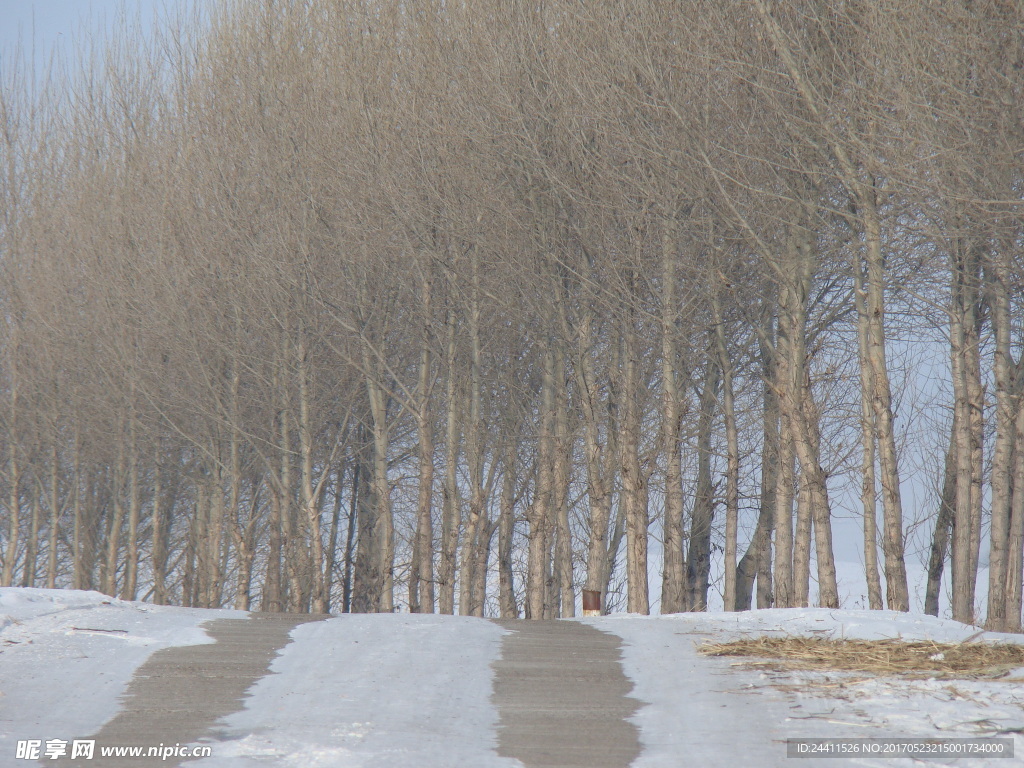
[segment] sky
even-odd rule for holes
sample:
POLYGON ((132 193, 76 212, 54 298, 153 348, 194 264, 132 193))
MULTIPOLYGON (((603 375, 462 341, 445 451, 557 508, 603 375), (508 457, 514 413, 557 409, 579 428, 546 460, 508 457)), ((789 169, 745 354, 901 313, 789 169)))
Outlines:
POLYGON ((197 0, 0 0, 0 60, 8 64, 20 44, 24 53, 34 59, 37 74, 41 74, 55 51, 69 56, 77 49, 80 42, 98 42, 104 40, 125 12, 131 20, 137 16, 143 30, 150 29, 154 21, 168 12, 191 6, 197 0))

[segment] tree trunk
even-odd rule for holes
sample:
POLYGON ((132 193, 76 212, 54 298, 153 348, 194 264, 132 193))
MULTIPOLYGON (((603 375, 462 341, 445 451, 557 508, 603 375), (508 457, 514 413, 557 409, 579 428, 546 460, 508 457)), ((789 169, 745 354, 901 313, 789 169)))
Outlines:
POLYGON ((513 549, 515 488, 517 463, 515 446, 509 446, 505 451, 505 455, 500 503, 499 526, 499 554, 498 558, 499 580, 499 608, 501 618, 518 618, 519 612, 515 595, 512 564, 513 549))
POLYGON ((370 481, 363 484, 358 495, 358 510, 356 514, 358 529, 356 540, 355 562, 351 602, 351 613, 373 613, 378 611, 380 606, 380 588, 382 583, 379 530, 377 523, 377 511, 379 506, 376 500, 377 485, 374 481, 375 452, 371 437, 364 449, 364 455, 359 457, 362 464, 360 476, 370 481), (367 449, 370 454, 369 459, 365 455, 367 449))
POLYGON ((52 589, 56 588, 58 565, 57 549, 59 537, 61 506, 59 499, 59 466, 57 442, 57 434, 54 434, 51 448, 49 486, 49 507, 50 515, 48 531, 49 536, 46 587, 52 589))
POLYGON ((999 254, 987 271, 988 303, 995 342, 994 355, 994 374, 996 393, 996 433, 991 472, 991 513, 988 602, 986 628, 992 631, 1007 631, 1007 593, 1011 513, 1013 488, 1011 484, 1015 446, 1014 418, 1017 405, 1015 398, 1014 366, 1011 348, 1011 324, 1008 279, 1004 255, 999 254))
POLYGON ((447 342, 446 361, 447 382, 446 405, 445 479, 444 477, 440 560, 438 569, 439 611, 444 614, 453 614, 455 609, 455 591, 456 557, 461 517, 457 473, 459 438, 456 415, 456 329, 454 311, 449 307, 446 317, 447 342))
POLYGON ((526 618, 535 620, 544 618, 546 613, 550 613, 549 586, 551 555, 551 532, 553 496, 554 433, 556 417, 555 412, 556 387, 554 354, 550 344, 544 355, 542 382, 540 432, 538 438, 537 479, 533 502, 527 512, 529 528, 526 618))
POLYGON ((124 476, 124 445, 120 444, 118 450, 118 456, 114 474, 114 480, 112 498, 112 512, 107 531, 105 566, 102 580, 104 593, 114 597, 117 597, 117 569, 119 556, 120 534, 123 521, 122 485, 124 476))
POLYGON ((78 590, 85 589, 89 580, 86 574, 84 552, 86 532, 83 517, 83 509, 81 487, 82 480, 81 471, 81 447, 79 430, 76 426, 73 443, 72 474, 73 538, 72 551, 72 588, 78 590))
POLYGON ((750 610, 755 577, 757 584, 757 608, 770 608, 774 603, 772 572, 772 557, 771 540, 774 529, 779 468, 779 411, 778 398, 774 383, 776 379, 772 349, 775 343, 774 325, 770 314, 766 312, 763 333, 759 337, 759 347, 763 381, 762 412, 763 436, 761 470, 761 480, 758 521, 750 544, 737 568, 737 593, 736 610, 750 610))
POLYGON ((609 535, 613 497, 611 479, 617 458, 616 431, 612 416, 615 406, 613 392, 608 392, 605 439, 602 444, 599 414, 600 396, 595 378, 591 337, 593 313, 589 306, 584 306, 577 333, 578 351, 577 360, 574 366, 581 405, 582 424, 587 482, 589 534, 587 549, 587 564, 585 589, 599 592, 604 600, 607 583, 609 535))
POLYGON ((485 508, 484 468, 482 406, 482 346, 480 333, 481 315, 478 250, 474 248, 471 254, 471 293, 468 317, 468 331, 470 339, 469 423, 466 428, 466 460, 469 472, 470 497, 463 537, 460 573, 460 614, 465 615, 477 615, 478 605, 482 607, 483 595, 476 595, 474 587, 478 580, 476 570, 479 563, 480 535, 485 523, 483 519, 485 508))
POLYGON ((492 549, 494 534, 497 528, 497 521, 491 521, 485 511, 481 523, 480 532, 478 536, 478 545, 475 551, 476 562, 474 566, 474 584, 472 585, 474 596, 473 616, 483 618, 485 613, 488 566, 492 549))
POLYGON ((326 612, 328 599, 324 579, 324 551, 321 518, 321 504, 323 480, 314 488, 313 428, 311 422, 311 401, 305 329, 300 327, 298 344, 296 352, 299 389, 299 424, 301 476, 300 485, 303 506, 312 552, 312 567, 309 574, 310 609, 314 613, 321 614, 326 612))
POLYGON ((158 605, 164 605, 167 599, 165 579, 167 554, 166 550, 162 500, 162 471, 159 461, 160 457, 158 451, 154 463, 154 482, 151 512, 151 549, 153 580, 153 602, 158 605))
POLYGON ((141 505, 139 481, 139 466, 135 417, 131 416, 129 431, 129 496, 127 546, 127 560, 125 570, 125 576, 121 596, 125 600, 132 600, 136 599, 139 562, 139 525, 141 513, 141 505))
MULTIPOLYGON (((1022 592, 1024 592, 1024 403, 1018 388, 1017 397, 1017 407, 1014 426, 1016 450, 1014 458, 1012 483, 1013 487, 1008 540, 1008 552, 1005 621, 1006 631, 1020 632, 1022 624, 1022 592)), ((1022 380, 1022 371, 1019 365, 1016 374, 1018 383, 1022 380)))
POLYGON ((878 450, 884 515, 883 551, 885 556, 886 594, 889 609, 907 612, 910 608, 904 550, 902 503, 890 382, 886 362, 884 317, 885 297, 885 279, 880 222, 878 218, 876 192, 873 178, 869 185, 861 185, 857 200, 865 225, 865 258, 867 266, 867 357, 871 374, 872 405, 878 450))
POLYGON ((884 608, 878 567, 877 552, 878 543, 875 464, 876 460, 874 418, 872 408, 872 382, 867 355, 868 347, 866 297, 862 264, 859 258, 853 264, 855 305, 858 321, 858 356, 861 391, 861 436, 862 454, 861 471, 862 475, 861 498, 863 515, 864 562, 870 610, 880 610, 884 608))
MULTIPOLYGON (((278 483, 277 496, 280 500, 281 546, 283 562, 281 595, 282 611, 296 612, 300 598, 299 548, 300 542, 295 530, 294 503, 295 499, 292 481, 292 442, 289 412, 290 405, 285 383, 283 380, 277 385, 280 398, 279 411, 280 431, 278 483)), ((286 344, 281 359, 288 359, 286 344)))
POLYGON ((809 603, 812 519, 810 496, 807 480, 802 471, 797 477, 796 510, 796 518, 793 561, 793 607, 807 607, 809 603))
POLYGON ((802 438, 796 449, 801 457, 801 482, 807 481, 807 502, 810 506, 814 532, 819 592, 818 607, 839 608, 837 579, 832 541, 831 510, 825 473, 820 464, 820 440, 818 411, 813 399, 809 374, 805 366, 802 379, 802 405, 798 415, 802 438))
POLYGON ((942 577, 946 560, 955 511, 957 480, 956 463, 957 459, 956 438, 958 417, 955 412, 951 428, 949 445, 946 453, 943 486, 940 499, 940 503, 932 538, 927 574, 927 583, 924 610, 926 614, 938 616, 942 577))
MULTIPOLYGON (((389 443, 385 396, 383 391, 372 374, 367 376, 367 387, 371 411, 373 456, 372 463, 372 493, 374 504, 373 510, 377 549, 376 555, 378 562, 374 574, 378 582, 375 586, 367 585, 376 592, 371 601, 374 610, 386 613, 393 613, 395 533, 390 500, 390 487, 388 477, 388 461, 387 456, 389 443)), ((364 367, 368 372, 373 370, 369 364, 369 353, 364 347, 364 367)))
POLYGON ((337 558, 337 550, 340 527, 343 493, 346 470, 344 464, 340 464, 335 472, 335 481, 334 498, 329 535, 329 543, 325 554, 324 575, 324 584, 326 601, 325 612, 330 613, 333 607, 332 595, 334 584, 334 577, 337 558))
MULTIPOLYGON (((342 612, 347 613, 353 612, 353 587, 356 547, 356 531, 359 524, 358 512, 362 490, 360 481, 362 474, 362 463, 357 456, 353 463, 353 476, 350 502, 347 520, 346 539, 343 568, 343 591, 342 612)), ((361 427, 358 432, 362 432, 361 427)))
POLYGON ((980 374, 973 360, 978 354, 978 340, 976 336, 977 289, 976 274, 978 266, 973 247, 960 242, 953 252, 952 279, 951 347, 956 434, 956 500, 953 523, 952 560, 951 565, 953 619, 966 623, 973 623, 977 563, 975 553, 976 529, 980 528, 980 494, 976 482, 982 467, 976 466, 980 445, 976 448, 976 419, 974 398, 981 385, 974 380, 980 374))
MULTIPOLYGON (((793 409, 791 401, 794 388, 791 382, 791 324, 781 309, 774 358, 775 379, 772 385, 775 389, 780 411, 779 445, 779 468, 776 478, 775 508, 774 597, 774 606, 782 608, 793 607, 795 598, 793 564, 794 541, 793 536, 794 450, 795 438, 791 414, 793 409)), ((780 292, 780 307, 787 306, 789 288, 784 287, 780 292)))
POLYGON ((8 436, 8 540, 3 562, 2 576, 0 574, 0 586, 9 587, 13 585, 15 567, 18 553, 20 530, 20 480, 17 431, 19 404, 18 375, 16 364, 14 360, 15 346, 13 338, 11 344, 12 348, 8 374, 10 382, 8 436))
POLYGON ((41 525, 41 514, 40 495, 37 483, 30 493, 29 509, 30 513, 30 528, 26 543, 26 551, 20 586, 24 587, 35 587, 37 572, 38 547, 41 525))
MULTIPOLYGON (((432 365, 429 338, 423 338, 420 363, 419 392, 420 401, 417 421, 419 469, 416 527, 413 551, 413 559, 410 577, 410 612, 434 613, 433 538, 432 506, 433 502, 434 467, 433 415, 430 409, 431 371, 432 365)), ((430 333, 428 320, 423 334, 428 337, 430 333)), ((429 313, 429 299, 425 299, 425 311, 429 313)), ((429 292, 429 281, 424 284, 424 291, 429 292)))
POLYGON ((798 503, 798 524, 794 563, 794 589, 792 599, 797 607, 806 606, 810 556, 810 534, 813 527, 817 564, 820 606, 838 608, 838 591, 832 544, 831 513, 825 474, 820 463, 819 416, 813 398, 807 352, 808 299, 817 265, 815 232, 798 224, 792 230, 787 248, 788 263, 787 288, 780 293, 786 300, 780 309, 788 326, 788 374, 785 382, 790 391, 781 400, 782 412, 788 419, 793 439, 793 448, 799 462, 802 505, 798 503))
POLYGON ((728 611, 736 610, 737 594, 737 564, 740 468, 739 439, 734 400, 733 367, 728 354, 720 305, 715 295, 715 313, 716 343, 720 367, 722 372, 722 406, 726 437, 727 464, 726 493, 726 523, 724 557, 724 608, 728 611))
POLYGON ((554 567, 557 572, 558 604, 560 618, 575 617, 575 597, 572 540, 568 514, 569 510, 568 496, 571 477, 572 448, 568 424, 567 390, 565 383, 565 357, 560 342, 556 348, 554 361, 556 406, 555 418, 553 490, 553 504, 555 516, 555 540, 554 567))
POLYGON ((661 322, 662 362, 662 425, 662 452, 665 463, 665 492, 663 532, 663 572, 661 606, 660 610, 663 614, 680 612, 686 609, 684 539, 684 504, 682 484, 682 460, 679 439, 682 417, 676 371, 676 360, 674 338, 676 331, 675 246, 670 227, 665 225, 662 241, 662 312, 661 322))
POLYGON ((649 614, 649 604, 647 564, 648 536, 648 494, 647 479, 639 460, 641 420, 639 410, 639 384, 638 380, 639 350, 635 335, 633 313, 630 307, 623 336, 620 435, 620 453, 621 491, 623 498, 625 515, 628 595, 627 608, 630 613, 649 614))
POLYGON ((262 600, 262 610, 268 612, 282 612, 284 608, 282 589, 282 556, 283 502, 282 495, 278 489, 272 488, 271 503, 271 519, 269 523, 269 537, 265 577, 262 600))
POLYGON ((708 358, 703 377, 703 387, 700 394, 700 409, 697 428, 697 476, 687 561, 689 591, 687 611, 706 611, 708 606, 707 597, 709 586, 711 562, 711 539, 715 501, 711 469, 713 428, 720 381, 720 368, 714 356, 708 358))

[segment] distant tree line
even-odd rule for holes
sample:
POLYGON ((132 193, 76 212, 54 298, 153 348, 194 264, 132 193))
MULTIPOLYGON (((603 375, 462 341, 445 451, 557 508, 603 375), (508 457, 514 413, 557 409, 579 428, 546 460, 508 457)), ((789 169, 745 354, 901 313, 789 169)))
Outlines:
POLYGON ((920 375, 903 352, 912 343, 946 346, 950 381, 935 387, 945 407, 929 429, 944 436, 934 484, 926 610, 935 614, 948 565, 954 619, 973 621, 983 537, 989 552, 988 627, 1020 630, 1024 561, 1024 11, 1019 3, 993 0, 722 2, 703 0, 504 1, 253 0, 216 5, 208 19, 141 35, 126 27, 91 67, 33 85, 23 62, 4 60, 0 96, 0 554, 3 585, 68 586, 161 603, 284 611, 434 612, 547 618, 574 615, 580 589, 601 590, 609 608, 650 611, 650 579, 660 579, 661 612, 706 609, 710 588, 721 589, 727 610, 794 605, 839 606, 832 532, 838 498, 852 499, 861 518, 869 607, 910 610, 906 560, 910 522, 901 497, 901 458, 911 425, 898 419, 901 388, 920 375))

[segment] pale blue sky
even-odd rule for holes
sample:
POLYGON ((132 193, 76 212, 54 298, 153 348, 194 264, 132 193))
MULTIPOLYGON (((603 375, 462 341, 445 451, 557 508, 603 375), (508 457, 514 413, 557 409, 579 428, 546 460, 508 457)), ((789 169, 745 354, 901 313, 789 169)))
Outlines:
POLYGON ((83 42, 95 43, 104 40, 119 18, 125 12, 131 20, 137 18, 143 31, 150 30, 155 19, 179 8, 191 6, 196 0, 0 0, 0 60, 9 64, 20 40, 25 55, 31 56, 33 51, 37 72, 42 72, 55 49, 67 55, 81 49, 76 43, 83 42))

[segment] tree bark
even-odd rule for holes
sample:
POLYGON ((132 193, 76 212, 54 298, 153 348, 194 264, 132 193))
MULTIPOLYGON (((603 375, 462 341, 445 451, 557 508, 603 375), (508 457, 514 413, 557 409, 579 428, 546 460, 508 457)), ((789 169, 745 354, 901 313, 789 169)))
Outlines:
MULTIPOLYGON (((791 379, 793 375, 791 361, 792 327, 783 310, 780 314, 774 357, 774 366, 775 379, 773 383, 779 405, 779 469, 776 479, 775 507, 774 598, 774 607, 791 608, 795 603, 793 560, 794 547, 793 528, 794 468, 794 447, 795 439, 792 415, 793 407, 791 402, 794 389, 791 379)), ((789 288, 784 286, 780 291, 780 307, 787 306, 789 288)))
POLYGON ((154 465, 154 481, 151 511, 151 535, 152 539, 151 550, 153 578, 153 600, 155 604, 160 605, 165 604, 167 599, 165 581, 167 556, 165 542, 162 499, 162 472, 158 455, 154 465))
POLYGON ((545 614, 550 614, 549 591, 548 581, 551 569, 551 530, 552 524, 554 444, 556 383, 554 353, 550 344, 544 354, 542 380, 540 430, 538 437, 537 478, 533 502, 527 512, 529 528, 527 586, 527 618, 536 620, 545 618, 545 614))
POLYGON ((432 354, 432 278, 428 273, 421 281, 423 324, 421 335, 420 363, 418 388, 419 404, 417 419, 419 470, 416 526, 410 582, 410 612, 434 613, 433 532, 432 514, 434 485, 434 426, 431 408, 432 372, 433 365, 432 354))
POLYGON ((10 587, 13 583, 19 543, 21 503, 20 496, 20 471, 18 451, 18 432, 19 400, 18 369, 14 359, 16 342, 11 337, 10 342, 12 349, 8 366, 8 374, 10 383, 8 436, 8 537, 6 550, 4 554, 2 574, 0 574, 0 586, 10 587))
POLYGON ((46 584, 47 589, 56 589, 58 566, 58 556, 57 549, 59 537, 61 509, 59 481, 60 472, 57 441, 58 435, 54 434, 50 452, 49 499, 48 556, 46 584))
POLYGON ((565 356, 560 340, 556 346, 554 363, 555 367, 556 406, 555 417, 553 491, 553 504, 555 516, 555 540, 554 565, 559 598, 558 603, 559 617, 564 618, 575 617, 575 598, 572 537, 569 522, 569 502, 568 498, 571 474, 572 448, 568 423, 568 407, 565 380, 565 356))
POLYGON ((104 593, 114 597, 117 597, 117 572, 120 548, 120 535, 123 522, 124 510, 122 496, 122 487, 125 471, 124 444, 118 446, 118 456, 114 474, 114 478, 112 498, 112 512, 107 530, 106 549, 102 579, 104 593))
POLYGON ((954 391, 956 464, 956 499, 953 522, 952 559, 951 566, 953 619, 966 623, 974 623, 974 602, 977 568, 975 540, 980 524, 980 495, 976 480, 981 470, 976 464, 980 447, 975 446, 977 421, 973 399, 980 384, 975 381, 979 371, 973 360, 979 353, 976 332, 977 294, 977 271, 980 267, 971 245, 959 242, 954 250, 952 267, 951 364, 954 391))
POLYGON ((575 369, 581 411, 588 498, 589 528, 585 589, 600 592, 603 600, 607 583, 609 536, 613 497, 611 481, 617 456, 616 433, 612 415, 615 409, 613 391, 607 393, 604 441, 602 446, 601 420, 599 416, 602 403, 594 369, 592 343, 593 313, 589 305, 582 308, 582 315, 577 331, 577 357, 575 369))
POLYGON ((700 395, 700 409, 697 428, 697 477, 687 560, 689 593, 687 603, 687 611, 706 611, 708 606, 707 600, 711 565, 711 539, 715 502, 711 469, 713 428, 720 381, 720 368, 714 356, 710 356, 706 363, 700 395))
POLYGON ((720 303, 716 293, 714 318, 716 331, 716 343, 720 367, 722 371, 722 409, 726 435, 727 468, 726 473, 726 522, 724 556, 724 606, 727 611, 736 610, 737 594, 737 563, 740 471, 739 434, 736 418, 733 376, 733 365, 729 358, 720 303))
POLYGON ((447 374, 446 407, 445 474, 443 489, 441 548, 438 572, 439 611, 444 614, 453 614, 455 609, 455 587, 456 561, 461 513, 456 471, 459 451, 459 435, 457 423, 456 388, 456 322, 453 308, 449 307, 446 316, 447 345, 446 350, 446 368, 447 374))
POLYGON ((136 420, 133 415, 130 419, 129 434, 129 456, 128 477, 129 491, 127 545, 127 561, 125 567, 125 577, 122 588, 121 599, 128 600, 136 600, 140 552, 139 541, 139 528, 141 508, 136 420))
POLYGON ((910 611, 903 536, 903 516, 891 390, 886 362, 884 316, 885 298, 885 279, 880 222, 878 218, 876 191, 873 178, 870 184, 860 184, 857 199, 865 225, 865 258, 867 266, 867 357, 871 373, 872 406, 877 440, 884 515, 883 551, 885 556, 886 593, 889 610, 910 611))
POLYGON ((307 588, 309 592, 311 611, 318 614, 326 613, 328 600, 324 580, 324 551, 321 518, 321 502, 324 477, 314 488, 314 439, 312 423, 307 344, 305 336, 305 328, 300 326, 296 352, 297 372, 299 387, 299 439, 301 473, 300 484, 301 499, 312 552, 312 567, 309 571, 307 588))
POLYGON ((806 478, 801 471, 797 479, 796 506, 796 519, 794 539, 793 570, 793 607, 807 607, 809 602, 812 520, 810 494, 806 478))
POLYGON ((505 451, 499 519, 499 555, 498 559, 499 579, 499 608, 501 618, 518 618, 519 612, 516 600, 512 566, 513 558, 514 515, 516 472, 517 464, 515 447, 509 446, 505 451))
POLYGON ((20 587, 35 587, 38 567, 38 545, 41 526, 41 508, 38 484, 30 491, 29 506, 29 534, 26 541, 26 550, 20 587))
POLYGON ((474 587, 478 581, 476 569, 480 561, 479 554, 481 546, 480 535, 485 523, 483 519, 486 501, 486 492, 484 482, 483 423, 482 416, 482 363, 480 281, 478 251, 474 247, 471 254, 471 290, 468 318, 468 331, 470 343, 470 368, 468 422, 466 429, 466 460, 469 471, 470 496, 463 536, 460 569, 460 614, 465 615, 476 615, 483 602, 483 595, 477 595, 474 587))
POLYGON ((942 577, 946 560, 955 511, 957 479, 956 462, 957 458, 956 435, 958 427, 956 423, 958 417, 955 412, 951 428, 949 445, 946 453, 943 486, 940 498, 940 504, 932 537, 928 567, 926 593, 924 610, 926 614, 938 616, 942 577))
POLYGON ((682 461, 679 437, 682 419, 676 369, 675 338, 677 316, 675 278, 675 245, 671 227, 666 223, 662 237, 662 314, 661 319, 662 369, 661 374, 662 398, 662 453, 665 464, 665 491, 663 531, 663 569, 661 613, 675 613, 685 610, 687 602, 684 547, 684 504, 682 482, 682 461))
MULTIPOLYGON (((1012 483, 1013 487, 1008 540, 1008 551, 1005 621, 1006 631, 1020 632, 1022 625, 1022 593, 1024 593, 1024 403, 1019 389, 1017 395, 1018 401, 1014 425, 1016 450, 1014 458, 1012 483)), ((1016 375, 1019 382, 1022 378, 1022 371, 1019 365, 1016 375)))
POLYGON ((873 393, 868 358, 868 327, 863 268, 859 256, 853 265, 855 306, 858 320, 858 357, 861 392, 861 439, 862 453, 861 472, 862 476, 861 501, 863 512, 864 565, 868 592, 869 609, 874 610, 884 609, 878 566, 877 549, 878 543, 875 462, 876 464, 875 429, 872 405, 873 393))
POLYGON ((621 492, 623 497, 625 514, 628 592, 627 608, 630 613, 649 614, 649 605, 647 563, 648 541, 648 493, 647 480, 640 461, 640 435, 641 423, 638 400, 639 384, 638 380, 639 352, 635 336, 633 312, 631 307, 624 319, 626 326, 623 332, 621 403, 620 440, 620 454, 621 492))
POLYGON ((762 446, 761 477, 758 519, 753 537, 737 568, 737 593, 736 610, 750 610, 755 580, 757 585, 757 608, 768 608, 774 605, 771 540, 774 529, 779 468, 779 408, 775 380, 773 347, 775 343, 775 328, 770 314, 766 312, 762 332, 758 340, 763 383, 762 392, 762 446))
POLYGON ((1004 257, 999 254, 986 273, 987 299, 995 343, 994 354, 994 374, 996 393, 996 432, 991 471, 991 513, 988 602, 986 626, 991 631, 1007 631, 1007 595, 1012 498, 1014 490, 1011 484, 1014 452, 1019 448, 1015 445, 1014 417, 1017 405, 1015 401, 1014 365, 1011 348, 1011 323, 1008 278, 1004 257))
POLYGON ((379 486, 375 480, 376 449, 372 435, 366 441, 365 451, 369 456, 361 455, 362 467, 359 474, 370 481, 362 484, 358 498, 356 550, 355 557, 354 579, 351 601, 351 611, 355 613, 372 613, 379 612, 382 582, 380 529, 377 519, 379 504, 376 498, 379 486))
MULTIPOLYGON (((372 486, 374 526, 378 539, 376 556, 378 563, 374 571, 377 582, 376 587, 371 587, 376 592, 371 601, 372 609, 386 613, 393 612, 395 535, 390 498, 390 486, 388 476, 388 450, 389 442, 385 395, 374 375, 369 375, 366 381, 371 413, 372 443, 372 486)), ((370 364, 369 353, 364 347, 364 369, 369 372, 373 370, 370 364)))

